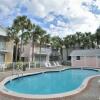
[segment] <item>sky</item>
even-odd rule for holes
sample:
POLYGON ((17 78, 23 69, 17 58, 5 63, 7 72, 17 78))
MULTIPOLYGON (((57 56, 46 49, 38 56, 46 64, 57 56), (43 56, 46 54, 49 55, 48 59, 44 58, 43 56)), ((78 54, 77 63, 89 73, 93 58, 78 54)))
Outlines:
POLYGON ((13 21, 16 17, 16 16, 25 15, 34 23, 41 26, 41 27, 47 31, 47 33, 51 34, 52 36, 56 35, 62 37, 67 36, 65 35, 73 34, 76 32, 90 32, 95 33, 96 29, 100 26, 100 0, 0 0, 0 25, 7 27, 12 25, 13 21))

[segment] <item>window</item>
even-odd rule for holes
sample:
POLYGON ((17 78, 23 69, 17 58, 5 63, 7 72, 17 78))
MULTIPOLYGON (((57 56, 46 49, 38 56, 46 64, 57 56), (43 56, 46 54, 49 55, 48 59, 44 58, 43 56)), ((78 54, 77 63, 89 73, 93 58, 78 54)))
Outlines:
POLYGON ((80 60, 80 56, 76 56, 76 60, 80 60))
POLYGON ((98 59, 100 59, 100 56, 98 56, 98 59))
POLYGON ((71 60, 71 56, 69 56, 68 55, 67 60, 71 60))
POLYGON ((0 49, 3 50, 6 48, 6 43, 4 42, 0 42, 0 49))

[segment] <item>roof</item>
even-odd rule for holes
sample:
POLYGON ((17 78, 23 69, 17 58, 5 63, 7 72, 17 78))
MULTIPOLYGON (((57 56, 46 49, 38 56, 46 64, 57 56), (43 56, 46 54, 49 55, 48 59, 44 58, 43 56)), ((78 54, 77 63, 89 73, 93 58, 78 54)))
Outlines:
POLYGON ((7 36, 7 33, 5 28, 3 28, 0 24, 0 36, 7 36))
POLYGON ((70 56, 93 56, 100 55, 100 49, 88 49, 86 50, 75 50, 71 52, 70 56))

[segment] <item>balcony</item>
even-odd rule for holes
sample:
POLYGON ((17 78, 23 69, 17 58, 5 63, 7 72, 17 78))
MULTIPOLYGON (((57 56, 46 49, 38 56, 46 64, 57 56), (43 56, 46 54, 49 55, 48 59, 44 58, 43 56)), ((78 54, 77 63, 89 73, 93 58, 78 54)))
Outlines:
MULTIPOLYGON (((51 48, 41 48, 41 54, 43 54, 50 55, 51 53, 51 48)), ((40 48, 34 48, 34 53, 36 54, 40 54, 40 48)))
POLYGON ((4 43, 1 44, 0 42, 0 52, 4 53, 11 52, 12 49, 11 46, 12 45, 8 45, 4 43))

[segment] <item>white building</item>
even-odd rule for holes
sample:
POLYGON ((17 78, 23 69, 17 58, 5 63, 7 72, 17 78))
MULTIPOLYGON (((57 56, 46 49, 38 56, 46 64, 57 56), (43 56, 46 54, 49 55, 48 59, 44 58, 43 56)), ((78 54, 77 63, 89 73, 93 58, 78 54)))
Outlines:
POLYGON ((33 61, 34 63, 34 61, 37 62, 41 61, 42 63, 45 62, 49 61, 49 57, 51 53, 51 46, 50 45, 46 45, 45 47, 45 45, 41 47, 41 51, 40 53, 40 48, 39 44, 36 44, 35 42, 34 49, 33 49, 32 48, 32 44, 30 41, 28 44, 24 45, 22 51, 21 49, 22 52, 21 57, 22 57, 24 61, 28 62, 32 62, 32 50, 33 50, 33 61))
POLYGON ((10 63, 13 61, 13 42, 9 41, 8 41, 7 37, 8 39, 7 34, 7 33, 6 29, 1 26, 0 27, 0 64, 3 63, 11 62, 10 63))

